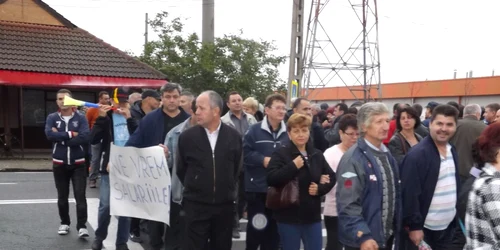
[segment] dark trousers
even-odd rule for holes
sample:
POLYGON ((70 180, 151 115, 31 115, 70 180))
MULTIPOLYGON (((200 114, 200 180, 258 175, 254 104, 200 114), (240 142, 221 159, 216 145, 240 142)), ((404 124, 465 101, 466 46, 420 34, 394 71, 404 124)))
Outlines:
POLYGON ((177 250, 181 249, 181 240, 182 234, 184 227, 184 212, 181 205, 171 201, 170 210, 170 225, 166 225, 162 223, 154 221, 149 221, 148 227, 149 231, 150 243, 153 249, 161 249, 164 245, 166 250, 177 250))
POLYGON ((283 250, 299 250, 301 245, 301 239, 304 246, 304 250, 322 250, 322 222, 315 222, 317 223, 305 224, 292 224, 278 223, 278 228, 283 250))
MULTIPOLYGON (((247 204, 248 222, 247 227, 246 250, 258 250, 260 245, 260 250, 277 250, 279 247, 279 237, 277 225, 276 221, 272 218, 272 210, 268 209, 265 205, 266 199, 266 193, 258 193, 246 192, 247 204), (263 229, 258 229, 259 227, 255 228, 253 225, 253 217, 258 214, 261 216, 264 215, 266 220, 264 221, 267 223, 263 229)), ((255 221, 261 221, 260 219, 255 221)))
MULTIPOLYGON (((465 238, 458 224, 456 219, 447 228, 443 230, 435 231, 424 228, 423 230, 424 234, 424 241, 433 249, 447 250, 458 249, 463 249, 465 242, 465 238)), ((418 250, 418 248, 410 239, 408 233, 405 233, 403 237, 404 244, 404 249, 409 250, 418 250)))
POLYGON ((198 250, 207 249, 207 243, 210 244, 208 249, 215 250, 231 250, 232 244, 233 205, 232 203, 224 204, 216 204, 216 205, 200 203, 192 201, 183 200, 183 206, 185 213, 184 222, 185 220, 184 234, 184 238, 182 241, 182 250, 198 250))
POLYGON ((240 173, 239 180, 237 184, 238 194, 236 201, 234 205, 233 213, 234 217, 233 226, 234 229, 240 230, 240 224, 239 222, 243 215, 246 204, 245 194, 244 181, 244 177, 243 173, 240 173))
POLYGON ((171 201, 170 214, 170 225, 167 226, 165 233, 165 250, 180 250, 181 248, 182 232, 184 232, 184 211, 181 205, 171 201))
MULTIPOLYGON (((387 241, 386 246, 385 248, 377 248, 380 250, 393 250, 394 238, 395 237, 389 237, 391 238, 387 241)), ((360 248, 345 246, 344 245, 344 250, 360 250, 360 248)), ((438 250, 437 248, 436 250, 438 250)))
POLYGON ((344 246, 340 243, 338 235, 338 217, 328 216, 324 216, 324 221, 327 232, 327 239, 326 250, 342 250, 344 246))
POLYGON ((130 218, 131 222, 130 223, 130 233, 136 235, 140 235, 140 225, 141 219, 137 218, 130 218))
POLYGON ((86 175, 85 164, 73 165, 59 165, 53 164, 53 173, 58 196, 58 207, 61 224, 70 225, 69 206, 68 198, 69 198, 70 186, 70 182, 72 182, 74 195, 76 202, 77 224, 77 229, 86 228, 87 216, 86 187, 86 175))

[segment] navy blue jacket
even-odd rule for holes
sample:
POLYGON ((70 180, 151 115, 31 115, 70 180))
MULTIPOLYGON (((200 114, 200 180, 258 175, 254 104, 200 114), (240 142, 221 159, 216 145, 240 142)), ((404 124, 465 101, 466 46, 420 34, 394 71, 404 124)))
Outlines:
MULTIPOLYGON (((138 127, 130 137, 125 146, 130 146, 140 148, 144 148, 154 146, 165 143, 165 138, 163 137, 164 131, 164 115, 162 108, 159 108, 153 111, 152 111, 145 116, 141 119, 138 127)), ((183 121, 187 119, 191 116, 179 107, 181 112, 179 115, 183 117, 182 120, 183 121)))
MULTIPOLYGON (((439 174, 441 162, 441 158, 438 150, 432 138, 428 135, 418 144, 411 148, 401 164, 400 168, 401 172, 403 207, 403 227, 408 227, 410 231, 418 230, 422 230, 433 197, 439 174)), ((455 164, 457 191, 457 197, 459 197, 459 187, 460 181, 458 167, 458 158, 456 150, 453 145, 451 150, 455 164)))
MULTIPOLYGON (((363 138, 359 138, 357 143, 348 150, 342 157, 339 163, 336 174, 337 180, 337 190, 336 194, 339 225, 339 241, 345 245, 350 247, 359 248, 364 241, 371 239, 375 240, 380 248, 386 248, 386 241, 382 218, 383 183, 381 171, 376 159, 370 151, 369 146, 363 138)), ((399 172, 396 161, 389 152, 386 152, 393 171, 396 192, 395 199, 395 208, 393 232, 395 239, 395 249, 398 249, 401 226, 402 203, 401 200, 401 188, 399 178, 399 172)))
POLYGON ((52 155, 54 164, 65 164, 69 165, 78 164, 85 164, 85 153, 84 148, 89 141, 89 126, 86 117, 76 112, 73 113, 68 123, 66 123, 59 112, 55 112, 48 115, 45 125, 45 133, 48 140, 52 142, 52 155), (73 132, 77 132, 79 134, 75 137, 73 132), (56 128, 57 132, 53 132, 52 128, 56 128))
POLYGON ((243 142, 244 160, 243 167, 244 165, 245 191, 249 192, 266 193, 268 188, 267 179, 267 174, 266 169, 263 164, 265 157, 271 157, 273 152, 289 141, 285 123, 282 120, 280 130, 274 135, 268 125, 267 115, 262 121, 252 125, 244 136, 243 142))

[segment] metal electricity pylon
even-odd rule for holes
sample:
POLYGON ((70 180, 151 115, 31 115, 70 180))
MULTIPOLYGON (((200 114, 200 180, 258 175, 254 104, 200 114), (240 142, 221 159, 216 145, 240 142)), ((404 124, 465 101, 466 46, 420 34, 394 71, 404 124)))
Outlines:
POLYGON ((300 84, 305 97, 312 99, 311 90, 324 87, 341 86, 345 85, 356 98, 365 101, 373 100, 382 96, 380 85, 381 81, 380 74, 380 64, 378 40, 378 23, 377 0, 339 0, 335 1, 325 0, 312 0, 306 31, 305 49, 302 56, 303 62, 302 78, 300 84), (378 90, 378 96, 372 96, 370 90, 374 88, 378 90), (355 92, 363 92, 361 95, 355 92), (320 21, 325 19, 329 22, 320 21))

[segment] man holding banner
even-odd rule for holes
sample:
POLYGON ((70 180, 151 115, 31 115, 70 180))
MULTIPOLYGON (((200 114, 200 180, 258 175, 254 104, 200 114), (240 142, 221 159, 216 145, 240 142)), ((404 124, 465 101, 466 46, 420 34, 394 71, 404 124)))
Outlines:
POLYGON ((183 199, 183 208, 185 212, 185 237, 183 241, 183 250, 201 250, 206 248, 209 240, 211 250, 230 250, 232 245, 233 205, 236 198, 236 190, 242 153, 242 138, 236 130, 221 122, 221 113, 223 109, 223 101, 219 94, 213 91, 205 91, 196 99, 196 118, 199 125, 190 128, 179 135, 178 148, 177 175, 184 186, 183 199))
MULTIPOLYGON (((130 137, 126 145, 127 147, 146 148, 161 145, 168 153, 168 149, 163 145, 167 134, 171 129, 180 124, 190 117, 183 109, 179 107, 180 101, 180 96, 182 91, 180 85, 175 83, 166 83, 160 90, 162 98, 162 107, 155 110, 146 115, 140 122, 139 126, 136 130, 130 137)), ((153 250, 161 249, 164 246, 163 239, 165 232, 165 223, 153 220, 148 223, 149 230, 150 244, 153 250)), ((164 213, 168 213, 170 211, 164 211, 164 213)))
MULTIPOLYGON (((100 196, 100 200, 98 216, 98 226, 95 232, 95 239, 92 245, 92 250, 101 250, 103 247, 103 241, 107 238, 109 225, 111 217, 110 212, 110 182, 108 168, 108 164, 110 160, 110 152, 112 143, 117 146, 124 146, 129 139, 131 127, 136 124, 135 120, 130 115, 129 105, 127 101, 128 97, 128 93, 123 88, 115 89, 112 100, 113 104, 117 109, 111 111, 111 106, 105 105, 100 106, 99 111, 99 115, 91 131, 91 144, 95 144, 101 142, 101 147, 100 154, 102 157, 100 169, 101 175, 100 196)), ((130 219, 123 216, 118 218, 118 228, 116 240, 116 250, 128 250, 127 242, 129 237, 130 219)))

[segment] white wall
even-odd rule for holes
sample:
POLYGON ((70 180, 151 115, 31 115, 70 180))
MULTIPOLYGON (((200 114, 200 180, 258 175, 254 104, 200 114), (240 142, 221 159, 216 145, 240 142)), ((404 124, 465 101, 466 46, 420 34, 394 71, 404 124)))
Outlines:
POLYGON ((445 104, 448 102, 453 101, 458 103, 459 102, 459 98, 457 97, 432 97, 428 98, 415 98, 415 103, 417 103, 421 105, 425 108, 425 107, 428 103, 432 101, 436 102, 440 104, 445 104))
POLYGON ((485 106, 491 103, 500 103, 500 96, 474 96, 470 97, 462 97, 462 105, 474 104, 478 104, 484 107, 485 106))

